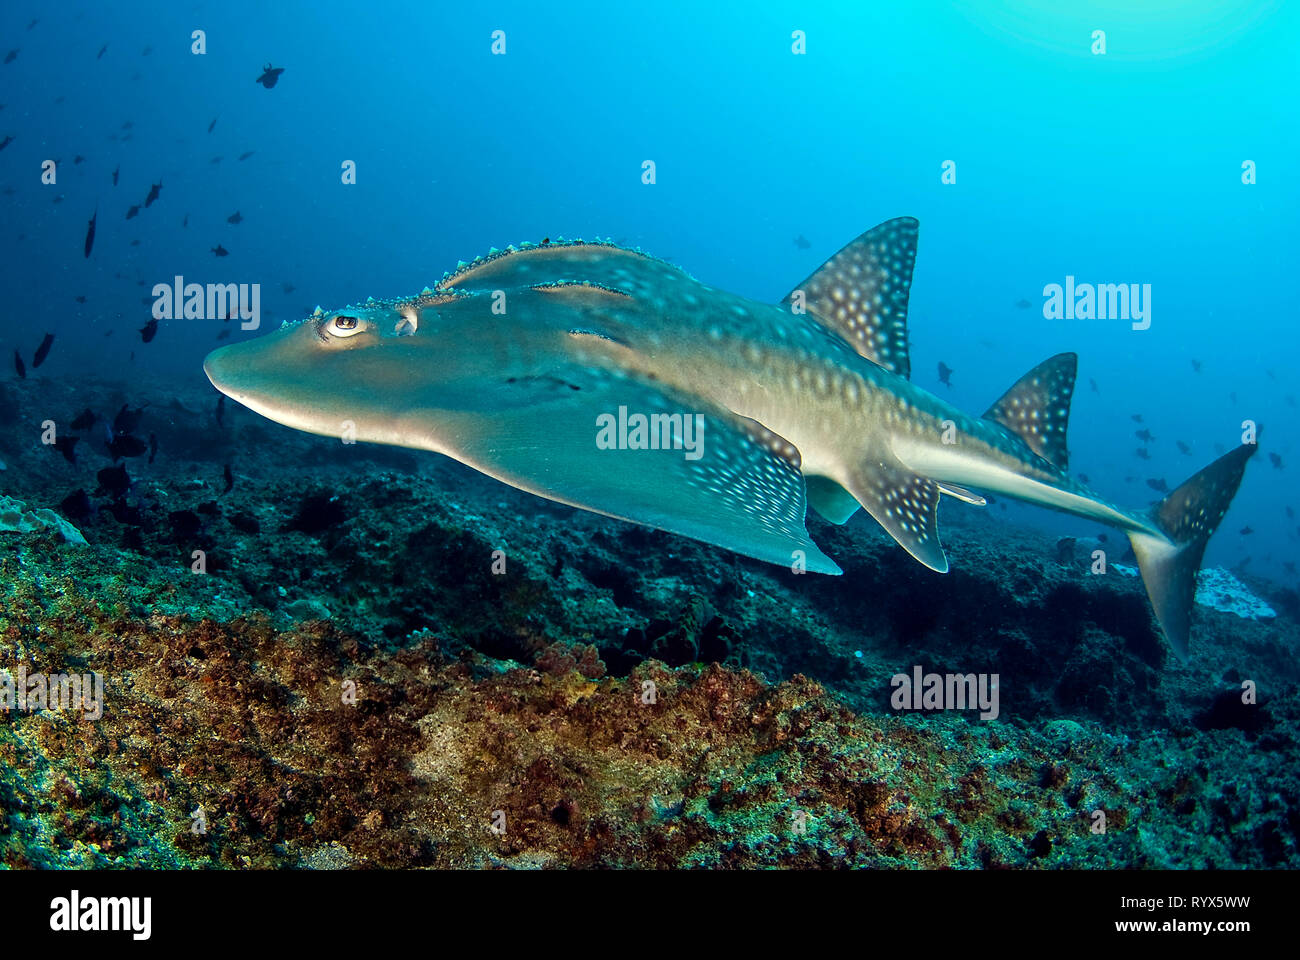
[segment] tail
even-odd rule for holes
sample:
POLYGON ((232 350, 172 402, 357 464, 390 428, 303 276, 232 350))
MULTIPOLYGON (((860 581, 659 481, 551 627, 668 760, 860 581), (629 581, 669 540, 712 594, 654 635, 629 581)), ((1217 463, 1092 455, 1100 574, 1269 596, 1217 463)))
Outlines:
POLYGON ((1180 659, 1187 659, 1190 621, 1198 571, 1209 539, 1221 522, 1241 482, 1246 462, 1255 453, 1257 443, 1242 445, 1215 461, 1171 492, 1153 511, 1150 519, 1165 537, 1130 531, 1129 536, 1149 596, 1159 624, 1180 659))

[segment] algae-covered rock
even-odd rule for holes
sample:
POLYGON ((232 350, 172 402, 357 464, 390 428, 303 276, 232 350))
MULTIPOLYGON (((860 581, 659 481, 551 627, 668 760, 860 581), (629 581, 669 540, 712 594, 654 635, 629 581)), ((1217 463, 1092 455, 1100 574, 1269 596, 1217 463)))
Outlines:
POLYGON ((66 520, 47 508, 28 510, 24 502, 5 496, 0 496, 0 533, 25 533, 49 529, 56 531, 65 542, 84 544, 87 542, 79 530, 66 520))

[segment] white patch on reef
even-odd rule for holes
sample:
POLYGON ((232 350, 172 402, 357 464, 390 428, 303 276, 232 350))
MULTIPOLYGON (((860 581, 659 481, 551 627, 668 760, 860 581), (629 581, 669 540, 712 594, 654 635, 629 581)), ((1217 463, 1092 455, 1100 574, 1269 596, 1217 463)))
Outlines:
POLYGON ((1198 604, 1224 612, 1232 613, 1245 619, 1265 620, 1275 618, 1277 613, 1265 602, 1253 594, 1244 584, 1228 571, 1217 567, 1200 570, 1198 574, 1195 600, 1198 604))

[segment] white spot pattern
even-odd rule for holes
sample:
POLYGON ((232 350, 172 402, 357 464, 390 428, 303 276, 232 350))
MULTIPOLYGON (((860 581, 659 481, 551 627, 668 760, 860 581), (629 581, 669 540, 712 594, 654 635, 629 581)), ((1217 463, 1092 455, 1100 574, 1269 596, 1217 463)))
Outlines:
POLYGON ((911 375, 906 322, 909 290, 915 261, 918 223, 914 218, 903 217, 884 222, 845 246, 796 289, 804 290, 807 309, 826 327, 847 341, 858 354, 903 377, 911 375))
POLYGON ((1068 463, 1067 431, 1071 398, 1073 393, 1077 366, 1077 354, 1063 353, 1048 359, 1021 378, 983 415, 1013 432, 1035 453, 1060 470, 1066 470, 1068 463))

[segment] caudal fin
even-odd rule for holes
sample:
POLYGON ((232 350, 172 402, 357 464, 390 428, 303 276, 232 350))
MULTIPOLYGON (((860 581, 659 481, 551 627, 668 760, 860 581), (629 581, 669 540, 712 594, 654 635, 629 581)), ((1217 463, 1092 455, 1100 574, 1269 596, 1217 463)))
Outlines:
POLYGON ((1186 659, 1197 575, 1209 539, 1223 519, 1242 479, 1246 462, 1255 453, 1257 443, 1242 445, 1212 463, 1170 493, 1154 510, 1151 518, 1164 537, 1130 531, 1129 536, 1149 596, 1160 626, 1180 659, 1186 659))

